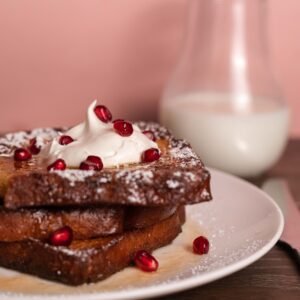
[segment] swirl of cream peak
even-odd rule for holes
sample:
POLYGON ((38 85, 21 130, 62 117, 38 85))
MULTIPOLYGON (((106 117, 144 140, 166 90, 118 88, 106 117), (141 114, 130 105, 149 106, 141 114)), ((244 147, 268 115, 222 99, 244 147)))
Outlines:
POLYGON ((64 133, 64 134, 72 137, 74 141, 72 143, 65 145, 61 145, 59 142, 60 136, 55 137, 42 151, 42 155, 51 161, 54 161, 59 158, 64 160, 68 167, 73 167, 78 168, 81 162, 85 160, 90 155, 99 156, 102 160, 104 167, 111 167, 125 164, 141 162, 142 153, 149 148, 154 148, 158 149, 158 145, 141 132, 141 130, 135 125, 133 125, 133 134, 125 138, 114 131, 113 123, 105 123, 98 119, 94 111, 98 101, 96 99, 89 107, 87 111, 87 116, 85 122, 79 124, 64 133))

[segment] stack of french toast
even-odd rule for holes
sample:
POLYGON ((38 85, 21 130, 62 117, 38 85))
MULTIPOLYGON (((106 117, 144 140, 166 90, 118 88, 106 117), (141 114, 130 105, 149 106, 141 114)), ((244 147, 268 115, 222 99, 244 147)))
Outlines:
MULTIPOLYGON (((155 249, 171 243, 178 235, 185 220, 185 211, 184 206, 210 200, 210 174, 187 142, 176 138, 165 128, 155 123, 138 122, 133 124, 123 120, 112 121, 109 112, 101 110, 94 103, 93 112, 98 119, 71 130, 56 129, 48 128, 7 134, 0 136, 0 195, 2 202, 0 213, 0 266, 16 270, 43 278, 71 285, 76 285, 99 281, 126 267, 135 261, 137 253, 150 253, 155 249), (73 163, 76 159, 65 154, 68 147, 80 147, 71 149, 79 158, 82 146, 80 142, 86 131, 92 132, 92 126, 102 126, 101 122, 107 126, 93 139, 89 134, 89 143, 101 136, 101 141, 105 142, 110 141, 101 156, 86 149, 77 168, 73 163), (129 147, 141 134, 151 141, 152 148, 137 154, 142 159, 134 161, 133 153, 134 149, 124 152, 129 159, 123 163, 123 150, 106 150, 115 146, 119 149, 129 147), (121 154, 115 165, 110 160, 112 156, 121 154), (123 142, 128 142, 128 146, 124 146, 123 142), (129 143, 129 136, 133 140, 129 143)), ((134 147, 140 147, 139 141, 134 147)))

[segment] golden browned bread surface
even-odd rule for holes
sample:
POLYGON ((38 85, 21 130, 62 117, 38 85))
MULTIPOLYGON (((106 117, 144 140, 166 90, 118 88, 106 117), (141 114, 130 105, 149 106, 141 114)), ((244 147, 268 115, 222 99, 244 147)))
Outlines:
POLYGON ((0 139, 0 181, 2 185, 1 189, 5 207, 13 209, 20 207, 53 206, 110 204, 145 206, 176 205, 197 203, 211 199, 210 188, 210 174, 198 157, 187 142, 175 138, 163 127, 155 123, 140 122, 136 124, 143 130, 152 130, 155 134, 162 153, 160 159, 152 163, 147 163, 125 166, 118 168, 104 169, 100 172, 94 171, 70 170, 48 172, 45 165, 40 165, 37 160, 26 162, 14 162, 11 155, 16 147, 26 144, 30 138, 36 137, 40 144, 49 139, 57 133, 54 129, 42 129, 29 132, 6 135, 0 139))
POLYGON ((51 234, 62 227, 67 226, 72 229, 74 239, 86 239, 109 235, 118 233, 122 233, 126 230, 148 227, 171 216, 176 211, 177 207, 173 206, 151 207, 104 206, 95 206, 93 207, 82 207, 78 208, 74 207, 66 208, 21 208, 17 210, 9 210, 4 208, 0 208, 0 241, 8 242, 25 240, 31 238, 44 240, 48 240, 51 234))
POLYGON ((5 267, 48 279, 71 285, 79 285, 85 283, 96 282, 103 279, 124 268, 130 264, 136 251, 143 249, 150 252, 155 249, 171 243, 174 238, 181 232, 181 225, 183 221, 183 207, 170 217, 149 227, 130 231, 123 233, 94 239, 73 241, 69 247, 61 246, 53 246, 39 240, 33 239, 16 242, 0 242, 0 265, 5 267))

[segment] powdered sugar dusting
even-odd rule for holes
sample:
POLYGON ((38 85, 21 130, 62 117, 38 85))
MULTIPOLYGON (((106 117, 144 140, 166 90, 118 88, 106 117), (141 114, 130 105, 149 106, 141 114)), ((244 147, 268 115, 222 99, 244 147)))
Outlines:
POLYGON ((189 177, 189 180, 194 182, 195 180, 196 182, 197 178, 194 173, 190 172, 185 172, 185 175, 188 179, 189 177))
POLYGON ((208 190, 207 189, 203 189, 203 190, 201 194, 202 198, 205 199, 210 199, 211 196, 208 190))
MULTIPOLYGON (((245 243, 242 247, 235 249, 231 249, 227 248, 223 249, 222 255, 213 254, 203 257, 202 263, 196 266, 192 267, 189 271, 193 276, 198 275, 204 272, 208 272, 212 271, 216 269, 223 268, 235 262, 240 260, 245 257, 249 256, 260 248, 264 244, 264 240, 252 240, 245 243)), ((180 276, 184 276, 183 274, 180 276)))
POLYGON ((186 141, 177 139, 172 139, 171 142, 171 146, 169 152, 171 156, 175 159, 180 161, 180 165, 183 167, 187 167, 188 166, 193 167, 199 165, 199 166, 203 166, 203 165, 201 161, 186 141))
POLYGON ((174 180, 167 180, 166 183, 168 187, 168 188, 173 189, 174 189, 180 186, 180 183, 178 181, 174 180))
POLYGON ((75 185, 75 182, 81 181, 81 182, 85 181, 86 178, 94 175, 96 171, 92 170, 76 170, 70 169, 72 170, 62 170, 64 171, 58 170, 51 170, 50 172, 58 175, 63 178, 67 179, 70 181, 70 185, 73 186, 75 185))
MULTIPOLYGON (((72 249, 64 246, 55 246, 45 243, 44 242, 43 247, 51 249, 51 250, 63 253, 69 256, 73 256, 77 257, 83 262, 84 262, 90 258, 90 256, 97 252, 97 250, 93 248, 81 250, 76 249, 72 249)), ((33 238, 32 240, 34 240, 33 238)))
POLYGON ((36 144, 39 147, 43 147, 46 142, 57 136, 58 132, 57 130, 50 128, 36 128, 29 132, 23 131, 13 133, 9 133, 1 137, 0 138, 0 156, 12 156, 15 149, 19 147, 28 147, 30 139, 36 138, 37 141, 36 144))
MULTIPOLYGON (((47 195, 47 200, 50 205, 60 204, 64 202, 84 203, 88 197, 95 199, 98 203, 114 201, 114 203, 138 204, 142 205, 151 204, 159 205, 164 204, 192 203, 199 202, 210 199, 209 191, 203 191, 202 196, 206 198, 201 198, 201 193, 195 193, 209 181, 209 172, 203 169, 203 164, 186 141, 174 138, 167 129, 156 123, 139 122, 135 124, 142 130, 149 130, 153 131, 157 139, 164 139, 161 143, 162 154, 159 160, 151 163, 144 163, 114 168, 105 168, 99 172, 74 169, 69 169, 62 171, 52 170, 52 172, 69 182, 69 186, 64 184, 62 188, 55 191, 55 193, 50 189, 47 195), (76 183, 84 182, 88 177, 93 177, 88 181, 93 183, 93 189, 88 191, 89 195, 86 193, 75 193, 73 188, 78 188, 76 183), (108 183, 113 182, 118 188, 112 193, 107 191, 112 188, 108 183), (115 192, 120 195, 119 200, 115 200, 115 192), (67 193, 71 193, 74 198, 67 197, 67 193), (165 196, 164 197, 164 193, 169 193, 165 196)), ((14 148, 28 144, 30 139, 35 137, 37 141, 37 145, 42 147, 55 136, 62 133, 50 128, 36 129, 31 132, 21 132, 12 134, 8 134, 4 137, 0 138, 0 150, 1 148, 0 155, 11 155, 14 148)), ((26 204, 33 205, 32 201, 28 200, 26 204)), ((34 160, 27 162, 34 164, 34 160)), ((33 165, 31 170, 35 170, 33 165)))
MULTIPOLYGON (((12 156, 15 149, 19 147, 28 147, 30 139, 35 138, 37 146, 43 148, 48 142, 62 132, 52 128, 37 128, 30 131, 22 131, 13 133, 9 133, 1 137, 0 138, 0 156, 12 156)), ((157 123, 151 122, 139 122, 134 123, 142 129, 140 130, 151 130, 155 134, 156 138, 170 140, 169 151, 170 155, 175 159, 180 160, 182 167, 191 166, 195 166, 201 164, 201 162, 197 156, 193 151, 190 146, 186 141, 182 140, 175 139, 166 128, 157 123)))
POLYGON ((141 182, 145 184, 152 184, 153 182, 153 172, 149 170, 142 169, 138 169, 136 170, 131 171, 127 170, 122 170, 117 173, 116 176, 117 179, 121 178, 126 181, 125 182, 126 184, 130 184, 132 182, 141 182))
POLYGON ((33 211, 32 214, 33 219, 36 221, 40 224, 42 224, 44 216, 45 216, 44 212, 40 210, 36 210, 38 211, 33 211))
MULTIPOLYGON (((81 286, 78 290, 46 281, 42 285, 40 280, 31 276, 28 285, 38 287, 30 294, 25 294, 27 290, 17 289, 16 288, 17 276, 23 277, 18 274, 14 280, 14 285, 10 290, 5 287, 4 291, 11 291, 14 296, 18 293, 22 293, 20 297, 24 299, 30 299, 34 296, 57 298, 64 297, 70 298, 75 295, 82 298, 113 299, 125 297, 129 299, 136 297, 143 298, 144 295, 159 295, 159 288, 169 293, 174 292, 174 288, 185 289, 195 284, 202 285, 232 273, 244 267, 253 262, 267 252, 275 243, 280 234, 280 221, 278 209, 266 197, 232 177, 221 175, 217 171, 212 171, 214 197, 214 201, 187 207, 187 221, 183 228, 183 232, 169 245, 156 250, 153 255, 157 258, 160 264, 159 270, 154 274, 144 273, 131 266, 103 281, 95 284, 81 286), (209 239, 211 247, 209 253, 201 256, 193 254, 191 247, 191 242, 197 235, 204 235, 209 239)), ((75 256, 73 250, 67 248, 63 251, 75 256)), ((1 295, 10 294, 2 291, 1 295)), ((11 275, 0 275, 4 278, 11 275)))
POLYGON ((153 179, 154 175, 152 171, 144 169, 138 169, 134 170, 123 170, 117 173, 116 176, 117 181, 118 179, 125 183, 127 187, 128 196, 127 198, 129 202, 135 204, 135 203, 139 203, 144 201, 143 197, 144 197, 142 193, 139 191, 141 190, 140 186, 148 185, 152 185, 153 183, 153 179))
POLYGON ((153 122, 148 122, 140 121, 135 124, 142 130, 149 130, 153 132, 156 139, 167 139, 171 137, 171 134, 168 129, 164 127, 157 123, 153 122))

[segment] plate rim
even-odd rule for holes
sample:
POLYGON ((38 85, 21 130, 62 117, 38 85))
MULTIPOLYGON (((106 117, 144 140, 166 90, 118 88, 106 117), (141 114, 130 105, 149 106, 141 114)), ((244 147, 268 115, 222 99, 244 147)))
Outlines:
POLYGON ((0 292, 0 299, 7 299, 69 299, 82 300, 83 298, 87 300, 112 299, 116 300, 133 299, 146 299, 175 293, 186 290, 212 282, 232 274, 248 266, 258 260, 268 252, 276 243, 279 239, 283 231, 284 225, 284 219, 282 211, 276 202, 265 192, 253 184, 243 179, 225 172, 212 168, 208 168, 211 174, 215 173, 229 178, 254 190, 266 199, 274 208, 278 215, 278 224, 277 229, 272 238, 264 245, 259 249, 250 255, 226 266, 205 273, 205 277, 199 284, 199 279, 204 275, 200 274, 174 282, 166 283, 162 285, 157 285, 153 290, 153 286, 136 288, 132 290, 124 291, 102 292, 83 293, 78 295, 74 294, 55 295, 49 294, 37 294, 33 295, 10 292, 0 292))

